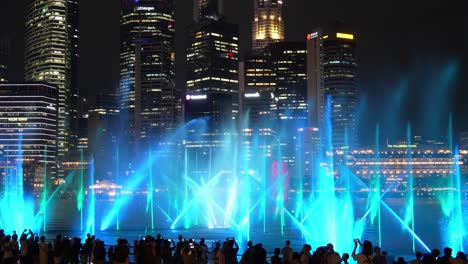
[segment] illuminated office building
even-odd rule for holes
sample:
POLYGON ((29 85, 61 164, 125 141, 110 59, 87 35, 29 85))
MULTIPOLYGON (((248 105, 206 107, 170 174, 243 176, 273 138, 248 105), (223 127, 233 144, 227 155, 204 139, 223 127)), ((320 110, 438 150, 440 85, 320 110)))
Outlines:
POLYGON ((355 36, 352 33, 333 30, 327 31, 317 30, 307 35, 307 56, 308 90, 307 94, 309 121, 311 125, 320 125, 328 129, 323 129, 324 134, 331 134, 332 147, 337 150, 351 146, 355 146, 357 141, 357 119, 356 115, 358 104, 358 86, 356 48, 355 36))
POLYGON ((23 176, 26 190, 32 191, 35 183, 43 182, 43 175, 36 175, 37 171, 47 172, 48 180, 56 183, 57 178, 55 173, 57 152, 57 136, 58 113, 57 109, 58 105, 58 89, 52 86, 44 84, 0 84, 0 162, 7 165, 23 164, 23 176))
MULTIPOLYGON (((78 44, 79 39, 78 24, 78 17, 79 1, 75 0, 30 0, 27 6, 26 13, 25 36, 25 80, 33 82, 45 82, 58 88, 58 125, 57 156, 59 161, 63 161, 67 156, 71 147, 76 144, 75 136, 69 137, 75 134, 72 130, 76 114, 76 104, 72 103, 77 100, 78 95, 77 84, 78 53, 79 49, 78 44)), ((58 176, 62 178, 66 175, 59 169, 58 176)))
POLYGON ((36 0, 30 2, 27 7, 26 14, 25 45, 25 81, 34 81, 45 82, 57 87, 59 95, 58 102, 58 158, 63 159, 68 151, 69 122, 70 72, 70 54, 69 37, 67 22, 67 0, 36 0))
POLYGON ((191 94, 226 94, 232 97, 232 118, 237 119, 239 108, 238 96, 239 98, 238 71, 238 30, 237 25, 230 24, 222 20, 205 19, 195 24, 190 34, 189 46, 187 57, 187 92, 191 94))
POLYGON ((0 83, 3 83, 8 82, 8 69, 9 51, 10 49, 8 40, 6 39, 0 39, 0 83))
MULTIPOLYGON (((277 102, 273 92, 266 90, 262 91, 256 90, 246 90, 242 95, 243 122, 242 123, 242 143, 245 149, 249 150, 244 154, 248 155, 248 161, 256 157, 252 157, 256 153, 261 153, 265 157, 271 157, 271 151, 274 150, 271 146, 277 144, 276 139, 276 117, 277 119, 276 106, 277 102)), ((259 154, 256 158, 261 158, 259 154)))
POLYGON ((78 154, 80 147, 80 130, 81 125, 80 120, 85 113, 80 112, 80 103, 82 95, 79 90, 78 84, 80 52, 79 45, 80 36, 79 27, 79 16, 80 0, 67 0, 67 22, 68 20, 67 26, 69 42, 70 56, 70 104, 69 102, 70 120, 69 147, 72 155, 76 157, 78 154))
POLYGON ((244 63, 245 67, 245 91, 267 91, 274 92, 276 87, 276 73, 271 58, 270 54, 267 50, 259 49, 260 50, 255 50, 246 56, 244 63))
POLYGON ((284 40, 284 22, 282 18, 282 0, 254 0, 254 20, 252 23, 252 49, 260 49, 265 47, 271 43, 282 41, 284 40))
MULTIPOLYGON (((276 86, 276 74, 269 52, 263 49, 260 49, 252 51, 246 55, 244 60, 241 64, 240 80, 242 80, 241 95, 242 113, 242 117, 247 120, 247 126, 251 120, 250 115, 253 114, 249 112, 250 103, 257 105, 264 103, 262 107, 264 110, 268 109, 268 113, 267 116, 270 116, 270 112, 276 114, 276 105, 270 103, 270 95, 274 93, 276 86)), ((267 125, 271 128, 273 128, 275 118, 272 115, 271 122, 267 125)))
MULTIPOLYGON (((296 161, 297 152, 295 147, 298 129, 307 126, 307 105, 306 98, 307 70, 306 47, 305 42, 277 42, 269 45, 266 48, 269 52, 276 76, 276 87, 274 92, 276 100, 277 116, 277 126, 276 130, 279 135, 282 135, 281 139, 282 149, 282 160, 292 169, 297 168, 296 161)), ((311 156, 301 156, 305 158, 311 156)))
POLYGON ((242 117, 241 121, 242 141, 245 148, 250 149, 246 154, 250 161, 253 153, 264 153, 264 156, 271 156, 271 146, 276 133, 276 103, 274 93, 276 82, 276 75, 267 50, 259 49, 251 52, 246 56, 243 65, 240 79, 242 79, 241 100, 242 117))
POLYGON ((275 95, 278 99, 277 105, 278 113, 278 118, 282 126, 290 126, 294 130, 299 127, 303 127, 306 125, 307 115, 307 51, 305 42, 279 42, 268 45, 267 50, 269 51, 276 76, 276 84, 275 95))
POLYGON ((120 107, 122 116, 129 122, 124 121, 125 133, 133 146, 158 143, 179 124, 182 93, 175 87, 174 74, 175 52, 174 40, 175 28, 173 0, 162 1, 154 0, 141 0, 137 1, 122 2, 122 6, 120 26, 121 30, 120 75, 120 107))

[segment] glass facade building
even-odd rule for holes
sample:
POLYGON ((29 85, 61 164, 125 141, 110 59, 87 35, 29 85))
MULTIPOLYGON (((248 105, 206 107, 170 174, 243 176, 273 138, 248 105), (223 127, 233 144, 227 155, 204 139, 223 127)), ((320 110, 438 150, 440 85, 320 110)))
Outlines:
POLYGON ((243 145, 249 149, 244 155, 248 155, 248 160, 251 160, 254 153, 263 153, 262 156, 271 156, 271 146, 277 130, 277 123, 276 100, 274 93, 276 86, 276 76, 269 52, 264 49, 256 49, 249 53, 245 58, 243 70, 243 84, 241 97, 242 111, 242 139, 243 145))
POLYGON ((238 58, 238 30, 237 25, 227 23, 222 20, 205 19, 195 25, 190 35, 190 45, 188 49, 187 60, 187 92, 191 94, 227 94, 231 96, 232 100, 232 118, 237 119, 239 109, 238 58))
POLYGON ((251 92, 260 91, 268 91, 273 92, 276 88, 276 73, 271 58, 269 51, 265 49, 258 49, 253 51, 245 57, 245 91, 251 92))
POLYGON ((175 88, 174 74, 175 52, 174 42, 175 26, 173 1, 140 0, 140 1, 122 2, 122 6, 120 26, 121 31, 120 70, 120 105, 121 113, 129 120, 125 123, 126 133, 134 145, 157 142, 175 128, 179 123, 181 108, 181 91, 175 88))
POLYGON ((268 44, 285 40, 284 39, 284 22, 282 16, 282 0, 254 0, 254 20, 252 24, 252 49, 258 49, 266 47, 268 44))
POLYGON ((78 79, 79 73, 80 48, 79 43, 80 39, 79 24, 79 18, 80 0, 67 0, 67 26, 69 42, 70 56, 70 103, 69 107, 70 113, 70 131, 69 138, 70 150, 74 152, 74 157, 79 156, 77 152, 80 147, 80 127, 83 127, 80 123, 80 118, 84 113, 80 112, 80 100, 82 100, 82 94, 79 90, 79 83, 78 79))
POLYGON ((307 51, 305 42, 279 42, 268 45, 267 50, 269 51, 276 76, 276 82, 275 97, 278 98, 277 106, 278 112, 278 118, 282 123, 286 122, 288 126, 293 122, 294 128, 306 126, 307 114, 307 51))
POLYGON ((276 140, 276 123, 277 119, 276 104, 277 101, 272 91, 265 90, 261 91, 250 90, 242 93, 242 107, 243 111, 242 134, 242 143, 245 149, 244 151, 247 156, 247 160, 252 160, 256 158, 271 157, 272 151, 274 151, 273 145, 277 144, 276 140), (261 155, 253 156, 258 153, 262 153, 261 155))
POLYGON ((71 55, 69 32, 67 23, 68 15, 67 0, 33 0, 27 5, 26 16, 25 41, 25 80, 33 82, 45 82, 58 88, 58 150, 57 155, 59 159, 63 160, 69 149, 70 107, 70 87, 71 55))
POLYGON ((44 84, 0 84, 0 156, 1 162, 6 162, 10 164, 22 164, 24 171, 24 183, 29 187, 33 187, 36 168, 42 167, 41 172, 46 166, 49 180, 56 181, 57 179, 55 171, 57 154, 58 118, 58 90, 56 87, 44 84))
POLYGON ((358 103, 358 78, 357 74, 358 68, 356 52, 356 42, 353 34, 332 30, 326 32, 321 30, 316 31, 307 35, 307 46, 308 95, 309 121, 313 126, 320 122, 326 129, 321 130, 330 135, 333 148, 336 150, 355 146, 357 143, 357 116, 356 118, 358 103))

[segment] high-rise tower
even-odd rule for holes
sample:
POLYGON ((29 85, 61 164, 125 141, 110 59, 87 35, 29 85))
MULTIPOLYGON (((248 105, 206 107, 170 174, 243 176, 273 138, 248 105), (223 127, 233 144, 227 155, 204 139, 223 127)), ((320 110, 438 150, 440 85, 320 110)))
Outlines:
POLYGON ((222 20, 205 19, 196 24, 192 30, 190 37, 190 45, 187 56, 187 91, 192 94, 227 94, 231 96, 232 100, 232 118, 237 118, 239 106, 238 99, 239 95, 238 76, 238 32, 237 25, 230 24, 222 20))
POLYGON ((307 103, 306 99, 307 93, 307 51, 305 42, 279 42, 271 44, 266 48, 270 54, 276 77, 276 84, 275 95, 278 99, 277 105, 278 109, 278 118, 282 126, 287 126, 293 130, 297 130, 297 126, 302 127, 306 126, 307 114, 307 103))
MULTIPOLYGON (((356 47, 356 43, 354 34, 344 31, 334 29, 326 31, 319 29, 307 35, 307 49, 308 95, 309 119, 310 125, 324 125, 324 128, 328 128, 331 138, 332 145, 335 150, 345 148, 357 144, 357 119, 356 115, 358 104, 358 87, 356 47)), ((322 131, 327 131, 327 129, 322 129, 322 131)))
POLYGON ((268 44, 285 40, 284 39, 284 22, 282 16, 282 0, 254 0, 254 20, 252 24, 252 49, 258 49, 266 47, 268 44))
POLYGON ((77 156, 78 149, 79 127, 79 117, 84 113, 80 113, 79 103, 83 93, 79 91, 79 83, 78 83, 80 51, 79 46, 80 35, 79 30, 79 16, 80 0, 67 0, 67 22, 68 20, 67 26, 69 42, 70 54, 70 103, 69 107, 70 111, 70 133, 69 138, 70 150, 75 152, 75 156, 77 156))
MULTIPOLYGON (((72 72, 76 71, 77 61, 71 58, 77 54, 77 46, 72 48, 72 45, 78 45, 76 40, 78 35, 76 22, 73 18, 77 19, 78 5, 78 1, 58 0, 30 0, 27 6, 26 13, 25 38, 25 81, 44 82, 52 85, 58 88, 58 129, 57 152, 58 160, 63 160, 68 153, 69 149, 70 121, 70 90, 72 79, 72 72)), ((64 177, 59 168, 58 177, 64 177)))
POLYGON ((120 83, 120 105, 121 113, 129 119, 125 124, 125 129, 129 128, 127 134, 135 145, 160 142, 158 141, 178 125, 181 108, 181 91, 175 88, 174 75, 175 49, 174 44, 175 25, 174 16, 174 5, 172 0, 142 0, 138 1, 128 1, 122 2, 121 22, 120 83))

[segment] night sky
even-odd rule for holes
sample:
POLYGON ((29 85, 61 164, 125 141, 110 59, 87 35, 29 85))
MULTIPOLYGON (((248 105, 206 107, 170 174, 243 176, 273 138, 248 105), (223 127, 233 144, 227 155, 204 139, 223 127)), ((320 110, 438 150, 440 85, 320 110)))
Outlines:
MULTIPOLYGON (((372 138, 374 128, 378 122, 384 137, 401 138, 405 135, 406 122, 410 122, 415 134, 420 134, 430 137, 441 136, 446 132, 449 113, 453 112, 456 131, 468 129, 468 94, 468 17, 462 1, 410 1, 406 0, 384 1, 285 0, 284 17, 286 24, 286 40, 303 40, 307 32, 334 19, 342 20, 355 30, 358 44, 361 101, 359 117, 362 138, 372 138)), ((96 91, 105 92, 117 91, 118 83, 119 57, 119 0, 81 0, 81 44, 80 87, 93 103, 96 91)), ((23 79, 24 13, 26 0, 2 0, 0 11, 0 36, 9 36, 12 46, 10 65, 11 79, 16 82, 23 79)), ((252 0, 225 0, 225 14, 228 21, 239 24, 241 48, 241 55, 247 51, 251 43, 252 0)), ((184 86, 184 62, 186 45, 186 30, 192 19, 192 4, 190 0, 178 0, 176 5, 177 85, 184 86)))

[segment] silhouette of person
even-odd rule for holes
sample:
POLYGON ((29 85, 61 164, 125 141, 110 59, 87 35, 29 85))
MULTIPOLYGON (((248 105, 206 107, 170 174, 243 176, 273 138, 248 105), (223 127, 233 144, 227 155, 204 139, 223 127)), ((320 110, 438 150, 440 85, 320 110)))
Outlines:
POLYGON ((365 240, 362 245, 362 249, 361 253, 357 254, 356 255, 356 251, 358 244, 362 244, 358 241, 355 241, 355 245, 352 254, 352 258, 360 264, 371 264, 373 259, 373 249, 371 241, 365 240))
POLYGON ((280 248, 275 248, 274 250, 274 254, 271 258, 271 264, 282 264, 283 262, 282 258, 279 256, 281 252, 280 248))
POLYGON ((418 251, 415 253, 415 257, 416 257, 414 260, 410 261, 410 264, 421 264, 421 260, 423 255, 422 254, 420 251, 418 251))
POLYGON ((376 246, 374 248, 374 252, 375 254, 373 258, 373 264, 387 264, 387 260, 385 256, 381 254, 381 250, 380 247, 376 246))
POLYGON ((290 240, 286 240, 285 245, 281 250, 283 257, 284 264, 292 264, 293 260, 293 250, 290 246, 291 242, 290 240))

